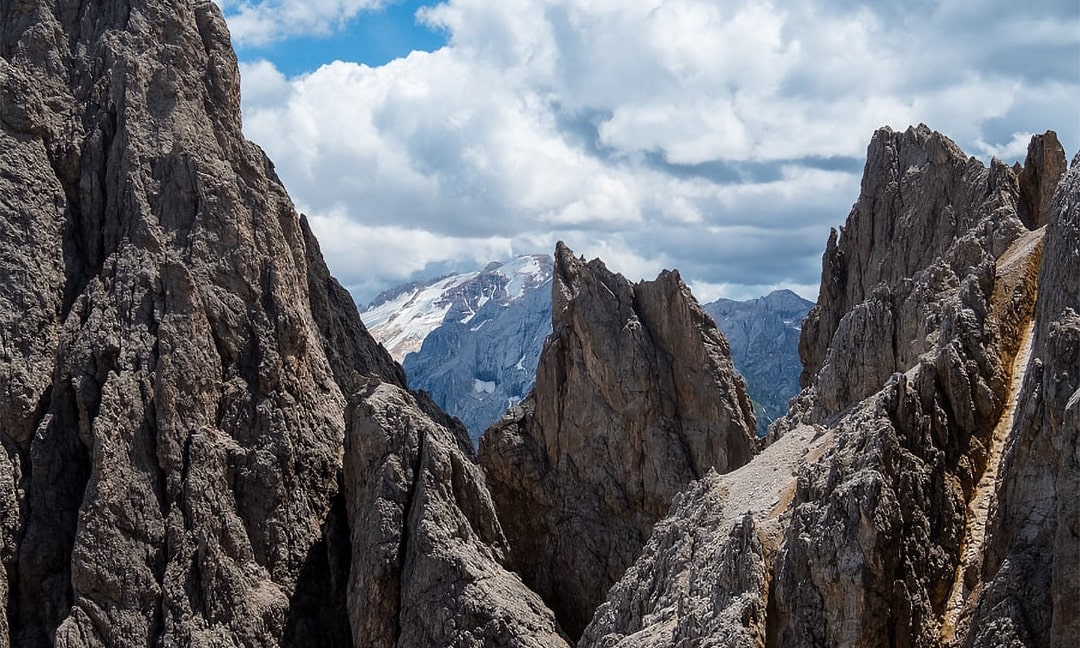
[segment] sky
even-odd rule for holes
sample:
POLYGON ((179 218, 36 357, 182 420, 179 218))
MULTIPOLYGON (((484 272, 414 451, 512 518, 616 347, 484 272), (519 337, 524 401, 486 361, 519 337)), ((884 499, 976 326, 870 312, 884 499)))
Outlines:
POLYGON ((842 225, 858 195, 867 144, 876 129, 924 123, 954 139, 970 156, 1022 162, 1031 134, 1056 129, 1070 159, 1080 147, 1080 7, 1078 0, 899 0, 893 3, 846 0, 449 0, 216 0, 226 16, 241 65, 244 133, 266 150, 299 210, 307 215, 332 272, 361 305, 392 285, 551 249, 558 240, 634 280, 654 277, 662 268, 678 268, 700 301, 750 298, 784 287, 816 300, 821 258, 830 228, 842 225))

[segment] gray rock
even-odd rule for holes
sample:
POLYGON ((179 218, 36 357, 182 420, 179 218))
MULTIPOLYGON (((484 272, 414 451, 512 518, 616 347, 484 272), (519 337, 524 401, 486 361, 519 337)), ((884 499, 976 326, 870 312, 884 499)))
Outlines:
POLYGON ((658 526, 642 556, 615 587, 585 633, 581 646, 689 645, 1043 645, 1075 635, 1076 514, 1053 494, 1076 488, 1075 429, 1067 420, 1077 387, 1064 376, 1073 374, 1076 288, 1061 289, 1054 281, 1076 276, 1075 259, 1063 259, 1075 245, 1071 206, 1080 201, 1076 187, 1065 181, 1055 201, 1063 233, 1047 227, 1048 254, 1059 260, 1038 279, 1056 296, 1039 300, 1052 319, 1033 313, 1043 231, 1027 232, 1016 214, 1021 192, 1015 173, 996 162, 987 170, 942 136, 922 127, 902 133, 879 131, 869 149, 863 192, 839 238, 834 232, 824 259, 821 297, 804 328, 802 340, 806 386, 789 414, 770 429, 772 445, 738 472, 699 481, 658 526), (1051 375, 1062 388, 1051 405, 1040 394, 1024 359, 1032 320, 1057 346, 1033 357, 1063 357, 1051 375), (761 499, 748 503, 744 490, 760 483, 761 499), (1012 427, 1012 411, 1031 411, 1031 418, 1012 427), (994 576, 983 595, 982 574, 994 576), (802 452, 792 464, 788 451, 802 452))
POLYGON ((399 528, 382 530, 412 543, 394 588, 403 593, 397 615, 381 619, 394 627, 396 645, 565 645, 542 602, 499 564, 506 550, 477 466, 459 429, 428 401, 407 395, 403 371, 367 333, 349 296, 330 276, 303 217, 298 216, 264 154, 241 136, 238 69, 225 24, 214 2, 141 1, 69 4, 30 0, 0 3, 0 446, 0 646, 198 646, 349 645, 384 601, 368 606, 352 582, 384 583, 385 571, 364 572, 371 550, 368 524, 405 489, 413 502, 399 528), (379 427, 395 406, 408 410, 409 429, 379 427), (411 475, 376 470, 372 476, 348 467, 408 465, 411 475))
POLYGON ((1078 156, 1058 187, 1049 210, 1045 244, 1039 276, 1031 355, 1022 387, 1016 419, 1006 447, 987 530, 986 557, 969 596, 978 604, 966 621, 968 646, 1030 645, 1064 647, 1074 645, 1080 633, 1080 515, 1075 498, 1080 489, 1080 305, 1080 252, 1080 160, 1078 156))
POLYGON ((742 384, 731 364, 725 340, 675 273, 664 272, 655 281, 633 284, 606 269, 600 261, 585 262, 560 243, 556 251, 552 314, 554 331, 545 345, 533 393, 481 437, 479 454, 512 552, 512 563, 525 582, 545 598, 569 636, 578 637, 607 590, 636 558, 656 521, 666 513, 672 498, 690 482, 712 470, 729 471, 747 462, 754 452, 753 415, 742 384))
POLYGON ((1029 229, 1037 229, 1046 225, 1049 219, 1056 190, 1066 169, 1067 158, 1055 132, 1048 131, 1042 135, 1034 136, 1029 144, 1025 162, 1018 174, 1021 193, 1018 215, 1029 229))
POLYGON ((345 481, 352 535, 352 564, 349 573, 349 616, 354 646, 393 647, 459 646, 463 648, 488 646, 533 647, 569 646, 559 633, 553 616, 537 595, 524 587, 518 577, 502 568, 508 549, 480 468, 472 460, 471 444, 464 430, 445 417, 440 425, 407 391, 390 384, 373 384, 357 399, 346 440, 345 481))

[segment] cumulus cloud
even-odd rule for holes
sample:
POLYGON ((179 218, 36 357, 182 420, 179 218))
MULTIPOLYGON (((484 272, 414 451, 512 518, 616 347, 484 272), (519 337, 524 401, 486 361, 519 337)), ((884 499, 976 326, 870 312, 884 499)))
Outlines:
POLYGON ((363 11, 381 8, 385 4, 384 0, 215 0, 227 17, 232 37, 240 45, 262 45, 296 36, 325 35, 341 27, 363 11))
MULTIPOLYGON (((1080 139, 1074 104, 1080 90, 1080 19, 1071 0, 1028 3, 909 0, 903 4, 808 0, 779 3, 700 0, 451 0, 419 12, 418 19, 449 34, 448 46, 431 53, 416 52, 379 67, 339 61, 290 79, 265 60, 242 63, 245 131, 268 150, 293 197, 311 217, 332 268, 362 301, 394 282, 421 274, 549 248, 559 239, 633 278, 650 277, 664 267, 675 267, 706 296, 753 296, 755 291, 788 286, 813 299, 828 228, 842 223, 857 194, 864 150, 874 128, 924 122, 952 137, 969 153, 1022 160, 1028 134, 1054 127, 1072 153, 1080 139)), ((326 25, 375 4, 375 0, 307 3, 326 25)), ((235 3, 231 29, 249 29, 240 17, 290 8, 288 0, 260 4, 235 3)))

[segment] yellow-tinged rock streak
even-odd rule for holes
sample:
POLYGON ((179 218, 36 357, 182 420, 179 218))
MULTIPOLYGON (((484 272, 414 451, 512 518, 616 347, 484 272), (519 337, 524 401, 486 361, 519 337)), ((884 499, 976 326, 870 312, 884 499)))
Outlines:
POLYGON ((978 595, 987 522, 997 486, 999 469, 1009 435, 1013 427, 1015 413, 1032 351, 1034 324, 1033 320, 1023 328, 1019 349, 1013 360, 1005 407, 991 437, 990 453, 986 469, 979 481, 967 506, 965 539, 962 552, 948 600, 942 625, 942 640, 948 645, 954 641, 963 611, 974 609, 975 600, 971 601, 972 605, 967 605, 970 598, 978 595))

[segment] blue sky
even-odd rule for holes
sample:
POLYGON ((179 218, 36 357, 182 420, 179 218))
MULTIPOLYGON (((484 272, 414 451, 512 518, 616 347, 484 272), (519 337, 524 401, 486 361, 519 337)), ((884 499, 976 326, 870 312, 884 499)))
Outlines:
POLYGON ((437 3, 409 0, 358 12, 356 16, 346 19, 329 32, 317 31, 265 42, 237 43, 237 55, 242 60, 269 60, 285 75, 293 76, 314 71, 321 66, 336 60, 357 62, 372 66, 380 66, 417 50, 431 52, 447 44, 446 31, 421 24, 415 17, 417 10, 437 3))
POLYGON ((842 224, 857 194, 867 144, 876 128, 926 123, 981 159, 1022 160, 1031 134, 1055 129, 1071 159, 1080 142, 1080 6, 1073 0, 1004 1, 904 0, 887 3, 852 0, 634 0, 449 0, 439 3, 362 0, 220 0, 241 62, 245 133, 266 149, 299 209, 308 215, 332 270, 361 303, 396 283, 526 253, 549 251, 560 238, 586 257, 598 256, 632 279, 651 278, 662 268, 678 267, 700 299, 749 298, 783 286, 815 299, 822 251, 830 228, 842 224))

